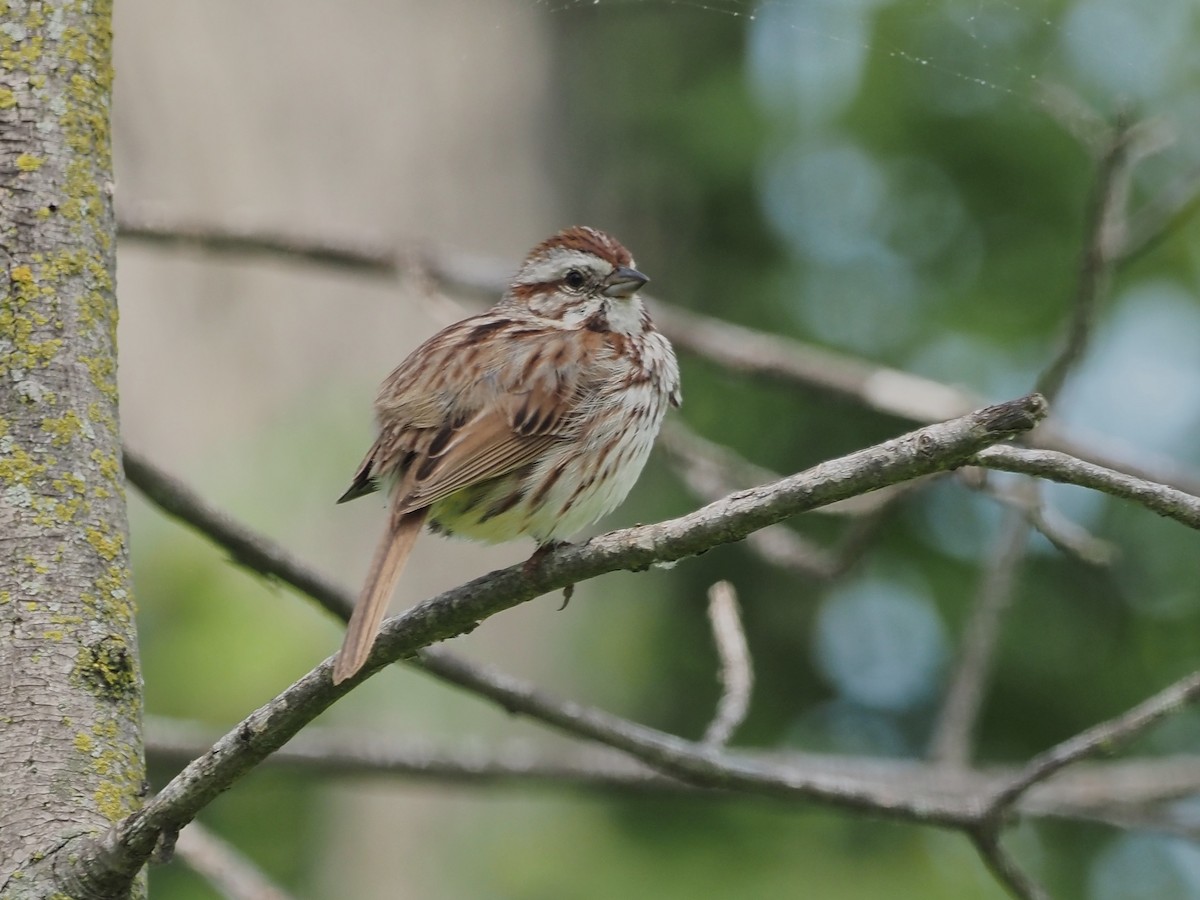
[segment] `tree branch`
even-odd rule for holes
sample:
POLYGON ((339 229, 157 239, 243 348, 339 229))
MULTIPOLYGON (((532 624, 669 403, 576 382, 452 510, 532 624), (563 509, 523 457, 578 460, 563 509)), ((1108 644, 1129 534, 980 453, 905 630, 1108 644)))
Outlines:
POLYGON ((969 762, 973 736, 987 683, 1002 618, 1011 601, 1014 585, 1028 541, 1030 527, 1022 511, 1009 510, 995 542, 963 636, 957 663, 948 681, 948 690, 935 724, 930 746, 931 759, 941 763, 960 766, 969 762))
POLYGON ((1097 307, 1107 292, 1117 255, 1123 242, 1125 225, 1124 213, 1128 198, 1132 164, 1138 158, 1133 145, 1141 130, 1121 119, 1113 127, 1097 173, 1088 212, 1085 239, 1067 333, 1060 350, 1038 380, 1037 390, 1050 399, 1056 399, 1070 372, 1083 357, 1092 334, 1097 307))
POLYGON ((968 799, 936 792, 917 795, 905 785, 882 781, 835 765, 825 769, 790 764, 781 766, 759 754, 732 753, 679 738, 595 709, 553 697, 507 675, 464 664, 444 653, 430 650, 423 653, 423 666, 439 678, 496 701, 509 711, 529 715, 568 734, 583 737, 624 752, 662 772, 696 786, 778 798, 802 799, 868 812, 878 816, 944 827, 965 827, 973 823, 979 798, 968 799))
MULTIPOLYGON (((576 736, 585 736, 617 748, 693 784, 770 796, 794 796, 929 824, 963 828, 976 836, 982 826, 998 827, 980 796, 998 797, 998 791, 1017 783, 1008 775, 995 787, 976 788, 956 795, 952 786, 975 773, 937 771, 931 782, 921 781, 918 769, 909 768, 904 775, 882 771, 878 761, 833 760, 814 772, 811 757, 767 760, 762 755, 730 757, 620 719, 553 698, 502 675, 468 665, 441 651, 426 650, 419 654, 419 664, 431 674, 492 699, 508 710, 528 714, 576 736), (858 763, 865 771, 846 770, 858 763)), ((1036 782, 1050 773, 1040 770, 1015 799, 1026 813, 1110 821, 1123 815, 1111 806, 1124 800, 1144 804, 1194 791, 1200 767, 1190 762, 1163 761, 1138 763, 1139 776, 1098 775, 1085 769, 1042 789, 1036 782)), ((239 744, 266 735, 276 723, 258 713, 206 754, 209 759, 243 751, 239 744)), ((688 790, 669 780, 636 782, 644 777, 601 773, 596 777, 615 788, 688 790)), ((304 683, 310 693, 323 690, 323 666, 280 697, 283 708, 305 706, 304 683)), ((255 556, 282 568, 287 555, 267 547, 255 547, 255 556)), ((1152 718, 1140 707, 1128 717, 1134 727, 1144 727, 1152 718)), ((190 516, 191 520, 220 521, 226 530, 237 527, 210 512, 190 516)), ((558 771, 540 774, 548 778, 587 778, 589 774, 558 771)), ((1158 698, 1151 711, 1156 718, 1171 708, 1158 698)), ((190 505, 175 492, 175 509, 184 511, 190 505)), ((1126 728, 1104 731, 1102 740, 1128 732, 1126 728)), ((1072 753, 1066 760, 1056 758, 1055 771, 1078 757, 1072 753)), ((183 782, 205 756, 180 774, 183 782)), ((607 537, 614 538, 643 530, 631 529, 607 537)), ((320 585, 320 578, 308 577, 304 583, 320 585)), ((349 607, 345 598, 329 606, 349 607)), ((157 488, 170 483, 160 477, 157 488)))
MULTIPOLYGON (((1031 526, 1062 553, 1090 566, 1103 567, 1111 565, 1120 555, 1119 549, 1110 542, 1097 537, 1047 504, 1039 485, 1021 479, 1014 487, 997 488, 981 478, 982 483, 968 483, 968 486, 991 498, 1007 508, 1021 511, 1031 526)), ((973 471, 982 477, 985 470, 964 469, 964 473, 973 471)))
MULTIPOLYGON (((515 788, 544 787, 633 796, 688 795, 710 800, 745 799, 741 794, 709 790, 658 773, 624 754, 599 748, 551 754, 528 740, 446 747, 424 741, 340 728, 308 727, 264 762, 268 766, 334 777, 399 777, 456 786, 515 788)), ((1153 808, 1200 791, 1200 756, 1181 756, 1098 763, 1079 763, 1050 780, 1035 784, 1015 802, 1023 815, 1179 831, 1185 823, 1149 813, 1153 808)), ((768 767, 806 773, 811 777, 849 779, 873 791, 905 791, 913 804, 929 794, 955 797, 957 803, 985 810, 988 801, 1023 771, 1013 766, 953 769, 913 760, 748 750, 745 755, 768 767)), ((208 750, 222 735, 209 726, 152 716, 147 721, 147 750, 156 763, 184 766, 208 750)), ((522 698, 539 692, 527 684, 512 693, 493 690, 493 698, 517 712, 536 714, 536 707, 522 707, 522 698)), ((474 668, 477 678, 494 682, 507 679, 460 662, 459 666, 474 668)), ((560 698, 542 697, 546 705, 560 708, 568 704, 560 698)))
MULTIPOLYGON (((518 580, 510 571, 492 574, 507 600, 492 592, 486 577, 417 607, 387 625, 367 671, 415 647, 472 628, 478 620, 554 586, 570 571, 572 581, 616 568, 636 568, 689 555, 716 542, 751 537, 760 553, 782 557, 811 574, 835 571, 822 550, 803 548, 801 537, 783 529, 757 532, 779 509, 756 490, 735 494, 685 519, 601 537, 582 548, 583 558, 569 550, 549 557, 538 571, 518 580), (700 515, 719 506, 713 521, 700 515), (632 535, 633 543, 605 544, 632 535), (685 522, 684 532, 663 527, 685 522)), ((802 383, 855 400, 883 413, 924 422, 962 413, 974 403, 969 396, 939 383, 662 305, 657 320, 676 345, 742 373, 802 383)), ((810 780, 794 781, 743 767, 741 760, 704 754, 706 749, 600 713, 546 700, 441 654, 421 653, 426 670, 566 729, 621 749, 693 783, 775 794, 792 790, 832 802, 880 811, 873 797, 857 797, 844 784, 827 792, 810 780)), ((1089 225, 1070 322, 1062 348, 1039 380, 1039 387, 1053 399, 1085 351, 1098 303, 1116 266, 1155 240, 1153 220, 1136 240, 1125 240, 1123 214, 1134 156, 1133 128, 1122 122, 1111 130, 1089 210, 1089 225)), ((1029 531, 1029 509, 1010 516, 991 562, 934 743, 937 759, 964 764, 1003 610, 1007 605, 1029 531)), ((384 246, 302 240, 248 229, 220 232, 174 227, 126 229, 126 235, 225 251, 275 254, 392 278, 414 263, 384 246)), ((1099 479, 1112 490, 1116 475, 1125 494, 1167 515, 1191 517, 1191 497, 1146 481, 1172 480, 1200 493, 1200 480, 1168 463, 1157 468, 1136 464, 1046 426, 1033 439, 1050 448, 1070 448, 1084 460, 1058 459, 1059 468, 1069 463, 1075 476, 1099 479)), ((1003 884, 1019 898, 1042 898, 1045 890, 1023 874, 999 843, 1000 808, 1009 806, 1044 773, 995 806, 969 830, 983 858, 1003 884)), ((486 261, 422 253, 423 266, 441 285, 492 296, 503 288, 503 274, 486 261)), ((731 730, 727 706, 741 705, 731 727, 745 714, 744 693, 727 684, 720 711, 704 741, 719 746, 731 730)), ((291 567, 294 561, 261 553, 253 541, 235 547, 235 557, 252 568, 267 572, 291 567)), ((920 820, 967 827, 961 810, 947 806, 920 820)), ((264 733, 289 717, 266 712, 264 733)), ((722 672, 742 671, 722 652, 722 672)), ((343 615, 347 605, 335 590, 337 612, 343 615)), ((318 683, 309 692, 314 703, 322 703, 318 683)), ((1157 222, 1164 231, 1179 211, 1157 222)), ((329 588, 318 579, 303 590, 329 588)), ((800 502, 795 512, 818 504, 800 502)), ((230 526, 209 520, 207 526, 230 526)))
MULTIPOLYGON (((747 546, 766 563, 811 579, 826 581, 841 576, 856 563, 866 549, 890 505, 923 483, 925 479, 915 479, 819 508, 813 512, 851 517, 855 520, 836 547, 826 548, 782 524, 762 529, 747 537, 747 546)), ((677 418, 664 423, 658 445, 668 453, 683 481, 695 496, 709 502, 741 489, 777 480, 779 475, 745 460, 730 448, 708 440, 690 429, 677 418)))
MULTIPOLYGON (((985 446, 1032 429, 1047 413, 1041 397, 1035 395, 990 407, 952 421, 930 426, 765 486, 735 494, 679 519, 618 531, 545 554, 535 569, 523 564, 494 572, 426 601, 387 621, 365 666, 356 677, 335 686, 330 679, 329 659, 254 713, 181 772, 138 812, 129 816, 79 854, 80 866, 138 870, 162 834, 177 832, 210 801, 283 744, 352 687, 392 661, 411 656, 429 644, 472 630, 485 618, 547 592, 617 569, 636 570, 694 555, 720 543, 740 540, 756 529, 809 509, 903 480, 960 465, 985 446)), ((719 754, 637 725, 630 733, 619 720, 576 721, 570 706, 557 712, 571 719, 574 727, 636 755, 665 772, 706 786, 785 795, 795 794, 936 824, 962 824, 964 811, 953 806, 924 803, 917 809, 877 802, 843 783, 815 783, 796 777, 780 783, 752 762, 722 760, 719 754)), ((425 666, 439 660, 443 669, 453 667, 453 661, 426 653, 425 666)), ((262 561, 276 566, 280 559, 269 554, 262 561)))
POLYGON ((1138 259, 1180 227, 1200 210, 1200 168, 1197 168, 1162 191, 1156 198, 1145 205, 1131 217, 1127 236, 1122 247, 1118 263, 1124 265, 1138 259))
POLYGON ((228 223, 217 229, 202 224, 143 212, 132 214, 123 209, 119 223, 119 237, 159 246, 198 250, 203 252, 276 258, 290 263, 298 261, 373 276, 392 278, 399 274, 401 257, 391 245, 357 236, 353 238, 307 237, 284 231, 228 223))
POLYGON ((123 463, 126 480, 163 511, 191 526, 225 548, 236 563, 252 571, 271 577, 278 577, 314 599, 327 609, 344 620, 349 618, 354 603, 335 584, 301 562, 277 544, 269 541, 206 501, 181 482, 166 473, 126 446, 123 450, 123 463))
MULTIPOLYGON (((780 475, 756 466, 741 458, 727 448, 706 440, 676 420, 665 421, 658 444, 671 458, 677 473, 685 485, 700 500, 711 502, 738 490, 778 480, 780 475)), ((747 538, 747 546, 766 562, 807 578, 825 580, 835 577, 839 570, 839 561, 832 552, 803 536, 783 523, 759 530, 747 538)))
POLYGON ((1089 729, 1062 742, 1031 760, 1015 778, 993 797, 988 814, 998 819, 1032 786, 1047 779, 1071 763, 1105 750, 1111 749, 1142 733, 1167 715, 1200 698, 1200 670, 1183 678, 1119 716, 1089 729))
POLYGON ((972 834, 972 840, 982 859, 1000 884, 1019 900, 1050 900, 1050 896, 1044 888, 1022 870, 1001 843, 999 834, 992 831, 977 831, 972 834))
POLYGON ((1075 484, 1135 502, 1162 516, 1171 518, 1193 529, 1200 529, 1200 498, 1168 486, 1157 484, 1080 460, 1058 452, 1005 446, 990 448, 979 453, 973 462, 983 467, 1035 476, 1062 483, 1075 484))
POLYGON ((179 858, 220 892, 226 900, 291 900, 290 896, 274 883, 248 858, 222 838, 194 820, 180 832, 174 849, 179 858))
MULTIPOLYGON (((926 425, 964 414, 983 405, 982 398, 955 387, 822 348, 691 312, 656 299, 652 301, 658 325, 677 346, 740 373, 832 393, 879 413, 926 425)), ((120 218, 120 236, 154 244, 183 246, 208 252, 244 254, 326 265, 370 276, 396 279, 406 272, 425 273, 445 289, 493 300, 504 290, 512 268, 507 263, 462 253, 426 250, 396 251, 391 243, 375 238, 335 239, 313 238, 269 229, 246 227, 219 227, 125 209, 120 218)), ((1030 439, 1036 446, 1059 451, 1142 478, 1169 484, 1200 495, 1200 475, 1164 457, 1147 461, 1145 451, 1134 451, 1109 438, 1065 430, 1054 421, 1044 423, 1030 439)))
POLYGON ((724 746, 744 720, 748 711, 754 682, 753 671, 747 640, 741 623, 736 594, 732 585, 727 580, 713 584, 708 593, 708 612, 719 660, 719 676, 723 691, 714 716, 701 740, 702 744, 713 747, 724 746))
MULTIPOLYGON (((341 777, 388 776, 463 786, 506 786, 555 785, 610 794, 614 791, 629 794, 694 793, 699 789, 660 774, 614 751, 592 749, 567 756, 550 754, 527 741, 448 748, 409 738, 402 741, 371 733, 308 727, 265 761, 273 767, 341 777)), ((183 766, 207 751, 221 737, 211 727, 153 716, 147 720, 147 745, 155 761, 183 766)))
MULTIPOLYGON (((935 759, 958 766, 968 759, 974 730, 991 672, 995 646, 1024 561, 1032 525, 1027 514, 1013 510, 1005 518, 972 609, 948 691, 937 721, 931 747, 935 759)), ((1124 232, 1124 215, 1134 160, 1134 135, 1141 132, 1123 120, 1109 130, 1107 142, 1096 175, 1089 207, 1076 286, 1064 343, 1038 380, 1038 391, 1055 400, 1072 370, 1081 362, 1092 336, 1097 307, 1108 290, 1116 253, 1124 232)), ((999 872, 1004 858, 998 835, 981 835, 976 845, 990 854, 999 872)), ((1036 506, 1037 488, 1031 482, 1016 489, 1036 506)), ((1014 877, 1011 886, 1020 888, 1021 882, 1014 877)))

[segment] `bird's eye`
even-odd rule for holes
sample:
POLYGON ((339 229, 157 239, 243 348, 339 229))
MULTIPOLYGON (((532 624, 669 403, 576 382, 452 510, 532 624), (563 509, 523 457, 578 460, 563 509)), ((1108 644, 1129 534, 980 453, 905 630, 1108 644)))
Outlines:
POLYGON ((583 287, 586 282, 586 278, 583 272, 578 269, 571 269, 566 274, 563 280, 566 286, 572 290, 577 290, 583 287))

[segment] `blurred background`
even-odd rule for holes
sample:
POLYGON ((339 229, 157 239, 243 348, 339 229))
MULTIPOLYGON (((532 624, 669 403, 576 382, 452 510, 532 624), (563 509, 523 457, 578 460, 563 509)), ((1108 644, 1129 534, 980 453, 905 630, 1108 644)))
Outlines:
MULTIPOLYGON (((511 262, 558 227, 583 222, 613 231, 633 252, 658 296, 680 306, 928 376, 999 401, 1028 391, 1053 353, 1073 295, 1094 163, 1084 139, 1119 114, 1156 121, 1165 146, 1137 167, 1130 192, 1135 206, 1194 180, 1200 164, 1200 8, 1191 0, 770 0, 766 2, 421 0, 120 0, 116 5, 116 156, 119 213, 468 252, 511 262)), ((824 584, 768 565, 743 545, 723 547, 668 571, 609 575, 582 586, 566 611, 552 595, 496 617, 452 648, 558 693, 693 739, 703 732, 718 694, 704 591, 719 578, 737 586, 758 679, 750 715, 733 746, 921 757, 1003 509, 950 480, 908 496, 892 510, 856 567, 824 584)), ((961 836, 754 800, 604 798, 548 788, 501 789, 295 775, 262 769, 215 802, 202 818, 301 898, 996 898, 1005 896, 961 836)), ((383 519, 379 500, 334 506, 371 439, 371 405, 379 380, 451 315, 424 278, 384 281, 297 263, 217 257, 123 241, 119 253, 122 420, 127 442, 345 585, 359 584, 383 519)), ((1200 648, 1196 534, 1144 511, 1077 490, 1052 490, 1054 508, 1121 551, 1113 565, 1091 566, 1034 537, 1004 628, 978 735, 981 762, 1015 762, 1126 708, 1195 666, 1200 648)), ((245 572, 130 493, 148 713, 229 727, 335 650, 342 626, 306 600, 245 572)), ((1185 219, 1117 276, 1099 313, 1095 343, 1056 407, 1065 421, 1200 470, 1200 228, 1185 219)), ((686 424, 762 466, 786 473, 908 430, 909 424, 815 390, 754 381, 682 353, 686 424)), ((1061 898, 1200 898, 1200 848, 1178 839, 1075 824, 1028 824, 1012 835, 1017 856, 1061 898)), ((340 703, 319 724, 484 748, 514 737, 558 748, 565 740, 409 671, 391 669, 340 703)), ((399 587, 396 609, 530 553, 527 542, 494 548, 424 537, 399 587)), ((683 514, 700 504, 661 452, 606 528, 683 514)), ((153 868, 152 897, 179 900, 219 896, 181 864, 153 868)), ((1185 712, 1138 744, 1138 753, 1195 751, 1200 717, 1185 712)), ((811 515, 791 524, 826 545, 837 541, 844 523, 811 515)))

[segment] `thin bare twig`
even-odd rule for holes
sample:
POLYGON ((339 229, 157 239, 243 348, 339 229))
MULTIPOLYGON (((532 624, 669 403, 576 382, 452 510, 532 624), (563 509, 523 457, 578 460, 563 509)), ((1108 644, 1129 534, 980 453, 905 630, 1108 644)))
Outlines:
POLYGON ((1093 464, 1118 471, 1139 479, 1169 485, 1188 493, 1200 494, 1200 473, 1164 455, 1142 448, 1136 448, 1122 441, 1109 436, 1073 428, 1069 433, 1056 422, 1047 422, 1025 443, 1036 448, 1063 453, 1093 464))
POLYGON ((1091 105, 1084 101, 1080 95, 1063 84, 1039 79, 1039 88, 1034 92, 1038 103, 1060 127, 1069 134, 1094 158, 1100 157, 1106 150, 1111 135, 1111 124, 1091 105))
POLYGON ((948 691, 938 715, 931 740, 930 758, 944 764, 962 766, 969 762, 973 737, 994 655, 996 639, 1003 615, 1011 603, 1013 588, 1027 544, 1030 528, 1023 512, 1010 509, 1000 529, 1000 536, 994 544, 963 637, 956 664, 948 680, 948 691))
POLYGON ((732 584, 726 580, 713 584, 708 593, 708 612, 719 660, 719 676, 722 692, 714 717, 701 740, 702 745, 713 747, 725 746, 744 720, 749 708, 754 679, 748 644, 741 622, 736 594, 732 584))
MULTIPOLYGON (((748 462, 730 449, 706 440, 677 419, 665 422, 658 442, 675 464, 676 471, 690 491, 701 500, 711 502, 734 491, 777 480, 779 475, 748 462)), ((838 569, 838 563, 831 552, 782 523, 761 530, 748 537, 746 544, 766 562, 808 578, 823 580, 831 579, 838 569)))
POLYGON ((1122 120, 1114 125, 1098 169, 1089 205, 1085 238, 1067 332, 1061 348, 1039 379, 1037 389, 1051 400, 1056 399, 1072 369, 1076 367, 1085 353, 1093 332, 1097 308, 1107 292, 1118 253, 1124 241, 1125 215, 1133 163, 1137 159, 1133 139, 1140 133, 1132 123, 1122 120))
POLYGON ((814 581, 828 581, 836 578, 842 569, 841 562, 834 552, 818 545, 785 524, 772 525, 747 537, 746 546, 765 563, 814 581))
MULTIPOLYGON (((664 422, 658 443, 679 467, 688 485, 697 496, 710 500, 734 491, 777 480, 780 475, 746 459, 730 447, 707 439, 676 417, 664 422)), ((868 517, 886 508, 900 495, 912 489, 913 481, 900 484, 818 508, 815 513, 850 518, 868 517)))
MULTIPOLYGON (((984 479, 977 479, 983 483, 967 485, 1005 506, 1022 512, 1031 526, 1066 556, 1072 557, 1090 566, 1109 567, 1119 556, 1119 549, 1110 542, 1096 537, 1046 504, 1040 485, 1033 481, 1026 489, 1023 481, 1017 489, 1001 489, 984 479)), ((983 473, 978 468, 961 471, 983 473)))
POLYGON ((700 497, 709 498, 726 494, 732 491, 777 480, 779 474, 746 459, 728 446, 714 442, 702 436, 678 418, 670 418, 664 422, 659 437, 659 444, 679 468, 690 489, 700 497))
POLYGON ((882 366, 822 348, 742 326, 656 301, 655 321, 676 346, 712 361, 731 371, 770 380, 803 385, 852 400, 878 412, 912 421, 934 421, 959 415, 977 404, 971 394, 930 379, 882 366))
POLYGON ((996 879, 1018 900, 1051 900, 1049 893, 1035 880, 1023 871, 1002 844, 998 833, 991 830, 978 830, 972 834, 972 840, 981 857, 996 879))
MULTIPOLYGON (((1082 820, 1068 814, 1063 821, 1085 821, 1115 829, 1130 831, 1139 831, 1180 838, 1195 843, 1200 843, 1200 825, 1187 810, 1187 801, 1183 801, 1184 807, 1174 811, 1170 806, 1147 808, 1136 807, 1111 809, 1097 809, 1087 812, 1082 820)), ((1023 811, 1024 804, 1018 804, 1023 811)))
POLYGON ((1127 235, 1118 262, 1123 265, 1133 262, 1158 245, 1162 240, 1181 227, 1200 210, 1200 166, 1164 189, 1153 199, 1131 216, 1127 235))
MULTIPOLYGON (((1001 532, 985 570, 984 580, 962 641, 958 664, 948 680, 949 688, 936 722, 930 744, 930 755, 935 761, 961 766, 970 756, 972 734, 977 720, 1002 618, 1012 600, 1013 589, 1027 545, 1031 527, 1041 526, 1044 534, 1049 532, 1052 539, 1066 540, 1060 527, 1049 529, 1036 482, 1024 481, 998 496, 1011 509, 1001 526, 1001 532)), ((1083 551, 1094 552, 1092 545, 1073 540, 1065 549, 1081 556, 1083 551)), ((1110 554, 1098 559, 1093 556, 1084 557, 1089 562, 1109 562, 1110 554)))
POLYGON ((1074 762, 1102 751, 1112 749, 1140 734, 1169 714, 1200 698, 1200 670, 1183 678, 1119 716, 1091 728, 1064 741, 1032 759, 1012 781, 995 795, 990 805, 989 815, 998 819, 1030 788, 1074 762))
MULTIPOLYGON (((667 793, 731 799, 740 795, 709 790, 660 774, 622 753, 599 747, 583 747, 568 753, 550 753, 529 740, 436 747, 431 742, 350 729, 309 727, 269 758, 267 765, 335 777, 398 777, 477 787, 550 787, 655 796, 667 793)), ((1175 756, 1075 764, 1052 779, 1035 785, 1016 802, 1022 814, 1186 833, 1186 821, 1170 818, 1169 802, 1200 792, 1200 756, 1175 756)), ((955 769, 904 759, 747 750, 745 755, 768 767, 782 768, 827 778, 848 778, 864 786, 902 786, 914 803, 927 794, 951 795, 984 811, 987 799, 1015 779, 1022 769, 1012 766, 955 769)), ((152 716, 147 719, 146 751, 158 763, 182 767, 206 751, 222 737, 220 731, 201 724, 152 716)), ((540 694, 536 688, 459 661, 445 669, 446 681, 462 687, 461 672, 473 668, 475 681, 492 682, 486 697, 507 710, 536 717, 541 705, 558 708, 571 705, 565 700, 540 694)))
POLYGON ((1168 486, 1154 483, 1080 460, 1059 452, 1003 446, 990 448, 977 455, 973 463, 988 468, 1031 475, 1062 483, 1075 484, 1135 502, 1158 514, 1175 520, 1194 529, 1200 529, 1200 498, 1168 486))
POLYGON ((180 859, 207 881, 227 900, 291 900, 291 895, 271 881, 256 865, 230 844, 198 822, 193 821, 179 833, 174 849, 180 859))
MULTIPOLYGON (((594 748, 571 754, 550 754, 529 741, 463 745, 449 748, 407 736, 403 739, 345 729, 309 727, 272 755, 269 761, 272 766, 340 777, 395 776, 454 785, 493 786, 543 784, 621 793, 667 793, 696 792, 694 788, 656 772, 618 752, 594 748)), ((157 762, 184 765, 206 752, 222 735, 210 727, 190 722, 151 716, 146 719, 146 750, 157 762)))
MULTIPOLYGON (((812 512, 852 518, 852 523, 836 547, 826 548, 798 533, 786 524, 770 526, 747 537, 746 545, 766 563, 811 579, 826 581, 839 577, 849 570, 866 551, 887 510, 903 496, 925 483, 925 478, 910 481, 818 508, 812 512)), ((678 473, 693 494, 709 502, 735 491, 777 480, 778 475, 745 459, 730 448, 702 437, 677 418, 664 423, 659 443, 674 462, 678 473)))
POLYGON ((399 272, 400 256, 391 243, 360 236, 343 239, 330 236, 310 237, 289 231, 225 223, 218 230, 198 222, 160 215, 143 210, 135 213, 121 212, 119 224, 119 237, 149 244, 227 254, 273 257, 290 262, 299 261, 363 274, 391 278, 399 272))
POLYGON ((952 828, 973 825, 979 798, 933 792, 916 794, 906 785, 874 777, 870 773, 831 763, 826 767, 798 765, 794 760, 784 764, 756 753, 736 753, 691 742, 603 712, 554 697, 517 679, 495 671, 465 664, 437 650, 424 652, 424 666, 442 680, 492 699, 508 710, 530 716, 572 736, 582 737, 624 752, 662 772, 696 786, 734 791, 749 795, 808 800, 896 819, 952 828))

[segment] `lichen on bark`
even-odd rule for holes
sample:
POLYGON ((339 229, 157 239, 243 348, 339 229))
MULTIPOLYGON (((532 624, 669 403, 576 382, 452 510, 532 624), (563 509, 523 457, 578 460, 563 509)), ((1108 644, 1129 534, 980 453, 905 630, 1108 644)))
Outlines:
MULTIPOLYGON (((116 305, 110 123, 111 88, 111 0, 7 0, 0 36, 0 543, 0 684, 0 842, 0 897, 50 897, 64 887, 55 881, 54 855, 79 837, 100 833, 141 803, 144 775, 140 730, 141 692, 128 555, 128 532, 119 450, 116 374, 116 305)), ((85 880, 67 891, 74 896, 90 891, 85 880)), ((145 893, 135 880, 132 895, 145 893)))

